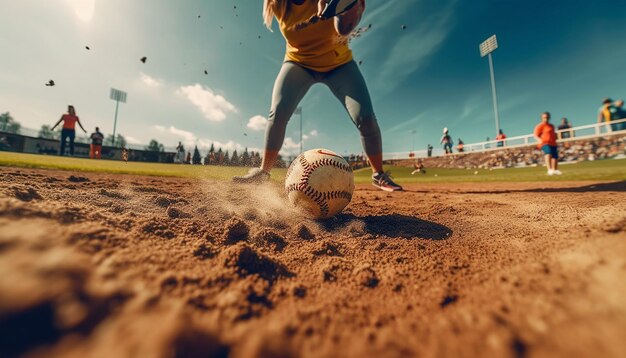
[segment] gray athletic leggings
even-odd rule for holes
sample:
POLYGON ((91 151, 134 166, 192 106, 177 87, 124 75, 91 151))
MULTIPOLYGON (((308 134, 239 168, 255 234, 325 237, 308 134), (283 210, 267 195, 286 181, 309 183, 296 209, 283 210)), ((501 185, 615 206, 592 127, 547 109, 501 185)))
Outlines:
POLYGON ((380 130, 374 113, 369 93, 363 77, 356 63, 352 61, 328 72, 319 72, 304 68, 293 62, 285 62, 278 75, 274 86, 268 126, 266 133, 266 149, 272 151, 279 151, 283 143, 287 124, 297 106, 312 85, 316 83, 325 83, 345 107, 352 120, 360 132, 363 146, 367 156, 378 155, 382 153, 382 143, 380 130))

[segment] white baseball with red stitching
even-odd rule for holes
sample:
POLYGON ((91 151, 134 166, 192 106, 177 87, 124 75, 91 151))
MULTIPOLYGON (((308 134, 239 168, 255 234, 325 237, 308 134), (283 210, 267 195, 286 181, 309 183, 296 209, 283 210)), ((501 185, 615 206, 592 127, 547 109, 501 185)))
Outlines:
POLYGON ((345 159, 330 150, 324 149, 313 149, 303 153, 294 160, 288 169, 285 182, 285 188, 290 201, 294 205, 301 208, 315 218, 329 218, 339 213, 348 205, 351 200, 354 189, 354 179, 351 167, 345 159))

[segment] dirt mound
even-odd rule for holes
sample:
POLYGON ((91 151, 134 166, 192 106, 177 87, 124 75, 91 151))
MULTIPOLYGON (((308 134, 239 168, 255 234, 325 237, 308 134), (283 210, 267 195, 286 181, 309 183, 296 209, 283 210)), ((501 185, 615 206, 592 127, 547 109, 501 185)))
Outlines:
POLYGON ((82 183, 91 181, 88 178, 80 176, 78 176, 70 175, 67 180, 74 183, 82 183))
POLYGON ((356 187, 352 202, 342 214, 325 221, 312 221, 289 205, 280 185, 234 186, 224 182, 115 175, 0 168, 0 273, 0 352, 0 356, 63 357, 116 356, 176 357, 327 356, 498 356, 557 355, 622 357, 626 349, 621 333, 626 331, 626 289, 622 283, 626 267, 626 196, 620 183, 435 184, 407 186, 404 193, 383 193, 368 186, 356 187))
POLYGON ((13 196, 18 199, 26 202, 34 200, 41 200, 43 199, 36 189, 31 187, 15 186, 12 188, 13 194, 13 196))
POLYGON ((289 272, 286 267, 275 260, 259 253, 247 245, 243 244, 239 244, 223 251, 223 264, 225 268, 231 268, 235 270, 239 276, 244 277, 251 275, 257 275, 272 284, 278 279, 282 277, 292 277, 293 273, 289 272))

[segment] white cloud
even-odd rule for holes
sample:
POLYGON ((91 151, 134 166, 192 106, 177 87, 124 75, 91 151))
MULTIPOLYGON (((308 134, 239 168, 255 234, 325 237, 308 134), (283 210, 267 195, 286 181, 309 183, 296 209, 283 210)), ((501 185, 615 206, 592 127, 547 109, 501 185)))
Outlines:
POLYGON ((318 135, 318 131, 314 129, 315 130, 311 130, 309 133, 305 134, 302 135, 303 142, 313 137, 317 137, 318 135))
POLYGON ((300 144, 299 142, 295 142, 291 137, 286 137, 283 143, 283 145, 280 151, 280 155, 285 156, 287 156, 298 155, 300 151, 300 144))
MULTIPOLYGON (((170 141, 172 136, 176 137, 176 140, 180 140, 187 150, 192 150, 194 146, 198 146, 198 149, 204 152, 209 150, 212 144, 216 151, 221 147, 223 151, 229 150, 231 153, 235 150, 242 154, 246 147, 238 143, 231 140, 226 142, 222 142, 206 138, 199 138, 192 133, 188 131, 177 128, 173 126, 166 127, 155 124, 154 128, 158 131, 167 135, 170 138, 160 138, 163 142, 170 141)), ((248 151, 261 151, 257 148, 248 148, 248 151)))
POLYGON ((295 149, 299 149, 300 145, 300 143, 299 142, 295 142, 291 137, 286 137, 284 141, 283 146, 282 148, 286 150, 295 149))
POLYGON ((237 113, 237 108, 222 96, 216 93, 211 89, 198 84, 195 85, 183 86, 177 90, 177 94, 184 96, 203 113, 204 117, 210 121, 220 122, 226 119, 226 117, 228 112, 237 113))
POLYGON ((129 144, 135 145, 144 144, 143 142, 133 137, 129 136, 125 136, 126 142, 129 144))
POLYGON ((267 125, 267 119, 261 115, 257 115, 249 119, 247 126, 247 128, 249 128, 255 131, 260 131, 265 130, 265 129, 267 125))
POLYGON ((163 83, 163 81, 159 79, 154 78, 142 72, 140 72, 141 81, 146 85, 153 88, 160 87, 163 83))
POLYGON ((191 132, 179 129, 173 126, 165 127, 158 125, 153 126, 160 132, 165 133, 171 134, 179 138, 183 144, 188 145, 192 145, 197 141, 197 137, 191 132))

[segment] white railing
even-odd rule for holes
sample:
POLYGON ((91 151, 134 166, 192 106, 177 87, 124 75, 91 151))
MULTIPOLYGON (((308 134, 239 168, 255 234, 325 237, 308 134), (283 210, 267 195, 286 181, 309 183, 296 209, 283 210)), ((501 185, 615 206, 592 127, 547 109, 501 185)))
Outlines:
MULTIPOLYGON (((557 130, 558 142, 564 142, 597 137, 603 135, 618 133, 626 133, 626 118, 613 121, 609 123, 598 123, 569 128, 564 130, 557 130), (567 132, 571 133, 569 138, 561 138, 562 134, 567 132), (611 126, 622 126, 620 130, 614 131, 611 126)), ((464 152, 459 153, 456 147, 456 143, 453 147, 453 151, 455 155, 461 155, 471 153, 483 152, 499 150, 507 148, 512 148, 523 147, 537 144, 534 134, 525 135, 507 138, 503 140, 494 140, 468 144, 464 144, 464 152)), ((385 153, 384 160, 410 159, 410 152, 397 152, 385 153)), ((414 158, 423 158, 427 157, 427 150, 414 151, 414 158)), ((432 156, 443 156, 446 154, 442 148, 433 149, 432 156)))

